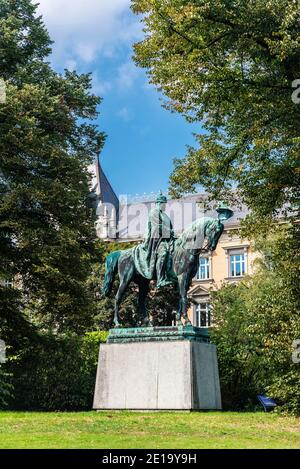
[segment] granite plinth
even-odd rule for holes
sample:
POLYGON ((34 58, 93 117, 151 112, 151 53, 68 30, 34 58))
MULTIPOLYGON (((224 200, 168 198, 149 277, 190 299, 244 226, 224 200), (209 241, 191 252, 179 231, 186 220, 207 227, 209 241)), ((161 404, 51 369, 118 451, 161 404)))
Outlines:
POLYGON ((197 335, 197 331, 189 335, 179 336, 185 331, 180 329, 166 331, 167 328, 159 328, 161 333, 160 340, 154 338, 155 328, 136 328, 141 330, 136 333, 129 329, 122 331, 115 328, 110 334, 110 342, 100 345, 99 359, 93 408, 97 410, 198 410, 221 409, 221 399, 216 348, 213 344, 201 339, 201 334, 197 335), (111 340, 125 340, 125 342, 111 342, 111 340))

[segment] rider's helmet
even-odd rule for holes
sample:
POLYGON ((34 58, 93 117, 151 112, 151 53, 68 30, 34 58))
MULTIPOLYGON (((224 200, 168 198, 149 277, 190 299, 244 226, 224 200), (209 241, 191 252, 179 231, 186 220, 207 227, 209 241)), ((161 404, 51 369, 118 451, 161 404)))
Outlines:
POLYGON ((233 216, 234 213, 223 201, 216 210, 217 211, 219 215, 218 216, 219 220, 222 221, 227 220, 233 216))
POLYGON ((156 201, 156 203, 167 203, 167 197, 161 192, 157 198, 156 201))

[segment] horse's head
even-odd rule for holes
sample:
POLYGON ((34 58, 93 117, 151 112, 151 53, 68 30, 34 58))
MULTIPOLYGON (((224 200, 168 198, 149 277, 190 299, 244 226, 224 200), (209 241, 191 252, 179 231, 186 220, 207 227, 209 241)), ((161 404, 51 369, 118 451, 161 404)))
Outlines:
POLYGON ((214 251, 216 248, 219 240, 224 230, 224 225, 218 220, 210 219, 207 223, 205 227, 205 236, 208 240, 207 249, 210 251, 214 251))

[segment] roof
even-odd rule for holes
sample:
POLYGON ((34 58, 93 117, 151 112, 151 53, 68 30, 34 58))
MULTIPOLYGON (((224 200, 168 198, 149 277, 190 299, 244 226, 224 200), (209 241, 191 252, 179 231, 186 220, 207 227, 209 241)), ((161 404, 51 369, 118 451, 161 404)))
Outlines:
MULTIPOLYGON (((208 204, 209 208, 205 209, 204 204, 207 200, 207 195, 202 193, 185 196, 179 199, 170 199, 167 204, 166 209, 166 213, 170 216, 175 232, 179 235, 195 220, 204 216, 208 217, 217 218, 217 213, 215 209, 217 204, 212 203, 208 204)), ((143 237, 147 227, 148 217, 150 210, 155 207, 155 200, 150 201, 146 200, 145 202, 122 204, 120 205, 119 226, 119 237, 122 239, 139 239, 143 237)), ((226 228, 232 228, 238 226, 240 222, 249 212, 246 206, 241 204, 240 208, 236 206, 230 207, 234 212, 233 217, 224 223, 226 228)))
POLYGON ((101 202, 106 203, 110 203, 116 207, 116 208, 119 207, 119 200, 112 187, 103 170, 99 161, 98 159, 99 174, 100 188, 100 194, 101 202))
POLYGON ((115 209, 118 217, 119 207, 119 200, 112 187, 102 168, 98 156, 93 164, 88 167, 91 176, 91 182, 90 186, 91 192, 90 196, 93 200, 93 204, 95 209, 101 204, 111 204, 115 209))

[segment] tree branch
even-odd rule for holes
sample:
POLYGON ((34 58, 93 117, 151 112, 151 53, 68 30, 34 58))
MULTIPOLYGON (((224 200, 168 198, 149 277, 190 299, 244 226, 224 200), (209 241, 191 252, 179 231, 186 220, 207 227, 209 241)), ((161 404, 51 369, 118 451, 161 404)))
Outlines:
POLYGON ((194 47, 199 50, 203 50, 208 48, 222 39, 227 36, 231 34, 231 32, 227 31, 224 32, 212 40, 204 46, 197 43, 184 33, 180 31, 174 26, 174 22, 169 18, 164 16, 161 12, 157 10, 157 12, 158 16, 166 22, 171 30, 172 31, 184 39, 194 47))

